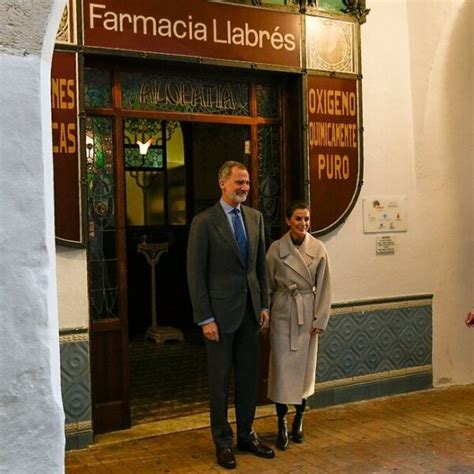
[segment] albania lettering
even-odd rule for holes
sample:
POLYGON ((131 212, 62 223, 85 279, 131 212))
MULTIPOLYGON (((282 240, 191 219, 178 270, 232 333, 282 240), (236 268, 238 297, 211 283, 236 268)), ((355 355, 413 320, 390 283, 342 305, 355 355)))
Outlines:
POLYGON ((350 150, 357 150, 358 143, 357 134, 357 101, 356 92, 340 90, 309 88, 308 103, 310 115, 308 134, 310 153, 313 149, 330 148, 338 149, 338 153, 317 153, 317 173, 318 179, 337 180, 348 180, 350 176, 350 150), (340 121, 341 116, 352 118, 352 122, 340 121), (341 152, 340 149, 347 150, 341 152))
POLYGON ((253 28, 247 23, 236 25, 230 20, 212 19, 211 24, 195 21, 191 14, 185 19, 173 19, 116 12, 107 10, 105 5, 92 2, 89 6, 89 25, 91 29, 100 28, 109 31, 119 32, 130 31, 137 35, 152 36, 206 42, 210 41, 216 44, 243 46, 262 49, 269 46, 276 50, 294 51, 297 45, 295 36, 290 33, 284 33, 280 31, 280 26, 275 26, 272 31, 253 28))

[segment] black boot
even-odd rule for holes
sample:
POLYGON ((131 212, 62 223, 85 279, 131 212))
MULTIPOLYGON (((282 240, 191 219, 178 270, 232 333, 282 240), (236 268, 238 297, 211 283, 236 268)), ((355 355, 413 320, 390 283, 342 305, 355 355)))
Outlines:
POLYGON ((292 438, 293 442, 298 443, 302 443, 304 439, 303 428, 303 417, 305 409, 306 403, 306 399, 303 400, 301 405, 295 405, 296 412, 292 424, 292 438))
POLYGON ((286 416, 288 409, 287 405, 277 403, 276 408, 278 419, 278 434, 276 444, 277 448, 281 450, 286 450, 288 446, 289 441, 286 416))

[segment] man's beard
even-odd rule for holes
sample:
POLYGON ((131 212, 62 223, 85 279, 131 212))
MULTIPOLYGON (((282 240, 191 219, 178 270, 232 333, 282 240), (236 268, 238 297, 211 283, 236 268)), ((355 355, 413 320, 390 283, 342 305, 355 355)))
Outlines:
POLYGON ((235 193, 234 196, 233 195, 235 201, 239 203, 242 203, 246 201, 248 194, 249 193, 245 193, 239 194, 235 193))

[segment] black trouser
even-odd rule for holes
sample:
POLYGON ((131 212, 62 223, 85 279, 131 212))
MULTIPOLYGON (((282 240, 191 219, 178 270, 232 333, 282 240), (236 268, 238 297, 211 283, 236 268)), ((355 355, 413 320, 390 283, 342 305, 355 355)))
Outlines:
POLYGON ((247 310, 241 324, 235 333, 219 333, 219 342, 206 340, 208 372, 208 378, 211 424, 211 430, 214 442, 219 447, 231 447, 233 433, 227 417, 228 407, 228 390, 230 373, 233 365, 235 377, 235 404, 238 440, 245 442, 250 438, 256 407, 258 375, 258 326, 251 305, 247 305, 247 310))

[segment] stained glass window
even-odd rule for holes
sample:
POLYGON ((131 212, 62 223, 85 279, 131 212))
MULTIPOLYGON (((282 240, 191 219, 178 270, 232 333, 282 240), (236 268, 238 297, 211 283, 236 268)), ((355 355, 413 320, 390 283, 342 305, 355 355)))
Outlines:
POLYGON ((115 188, 113 150, 112 119, 105 117, 86 117, 86 143, 89 229, 89 249, 91 284, 91 293, 90 297, 92 312, 92 318, 95 320, 118 317, 118 285, 117 258, 115 240, 116 233, 115 224, 115 188))
POLYGON ((279 226, 281 215, 281 174, 280 151, 280 127, 275 125, 258 126, 258 155, 259 189, 260 209, 264 217, 265 223, 270 226, 279 226))
POLYGON ((346 7, 343 0, 318 0, 318 8, 322 10, 333 12, 339 12, 337 13, 344 12, 346 8, 346 7))
POLYGON ((279 117, 279 95, 278 88, 271 84, 256 84, 257 110, 257 115, 263 117, 272 118, 279 117))
POLYGON ((244 83, 175 75, 169 75, 133 73, 121 73, 122 99, 122 107, 126 109, 194 113, 204 113, 222 115, 232 115, 249 116, 249 100, 248 85, 244 83))
POLYGON ((163 150, 162 123, 161 121, 145 119, 125 119, 124 124, 124 151, 125 163, 127 168, 144 168, 159 169, 163 167, 163 150))
POLYGON ((95 108, 108 108, 112 107, 111 73, 107 70, 92 68, 85 68, 84 73, 85 99, 85 103, 86 107, 95 108))

